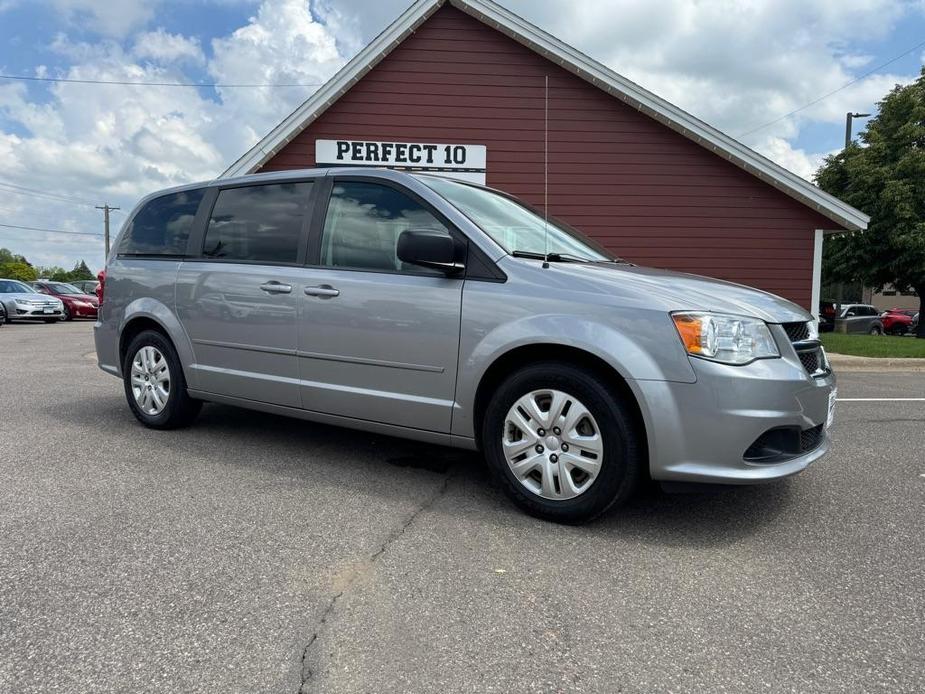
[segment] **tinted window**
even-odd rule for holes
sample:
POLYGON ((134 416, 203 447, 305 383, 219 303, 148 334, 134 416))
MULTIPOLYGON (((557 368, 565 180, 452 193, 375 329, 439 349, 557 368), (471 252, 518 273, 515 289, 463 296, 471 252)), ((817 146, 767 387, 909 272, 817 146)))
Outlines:
POLYGON ((424 207, 402 192, 379 184, 360 182, 344 182, 334 185, 326 215, 322 240, 321 263, 326 266, 422 273, 432 272, 416 266, 407 266, 397 259, 396 247, 399 235, 408 228, 446 230, 445 226, 424 207))
POLYGON ((131 255, 185 255, 188 237, 200 202, 205 192, 199 189, 164 196, 153 199, 142 208, 131 221, 123 237, 119 253, 131 255))
POLYGON ((278 263, 293 263, 297 261, 299 242, 312 182, 296 182, 242 187, 223 190, 219 193, 207 229, 202 253, 209 257, 243 261, 278 263))

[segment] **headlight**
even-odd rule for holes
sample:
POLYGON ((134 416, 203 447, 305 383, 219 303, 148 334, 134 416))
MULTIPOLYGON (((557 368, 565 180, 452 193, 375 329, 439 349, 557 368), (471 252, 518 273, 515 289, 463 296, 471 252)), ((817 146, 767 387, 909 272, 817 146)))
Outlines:
POLYGON ((686 351, 691 355, 718 362, 737 365, 745 364, 757 359, 779 357, 780 353, 766 323, 758 319, 739 316, 707 313, 703 312, 678 312, 671 315, 686 351))

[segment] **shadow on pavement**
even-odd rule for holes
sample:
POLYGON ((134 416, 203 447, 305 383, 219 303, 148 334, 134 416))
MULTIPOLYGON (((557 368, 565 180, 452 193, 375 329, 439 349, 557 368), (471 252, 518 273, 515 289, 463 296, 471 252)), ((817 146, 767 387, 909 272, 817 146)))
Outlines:
MULTIPOLYGON (((389 475, 453 475, 457 486, 465 486, 466 509, 453 508, 453 512, 477 516, 477 522, 494 524, 501 533, 506 526, 522 528, 525 523, 547 528, 547 523, 521 515, 501 494, 492 481, 483 458, 475 453, 216 404, 207 404, 195 424, 189 429, 163 432, 148 430, 136 422, 120 397, 101 402, 58 403, 47 411, 75 425, 109 429, 109 436, 154 438, 171 460, 180 460, 186 455, 213 457, 227 464, 299 477, 307 486, 318 477, 319 467, 340 472, 335 483, 361 487, 366 491, 379 494, 377 480, 389 475)), ((790 507, 794 481, 787 480, 767 485, 725 488, 701 493, 665 493, 652 483, 626 506, 573 531, 613 537, 625 541, 671 546, 724 546, 760 531, 790 507)))

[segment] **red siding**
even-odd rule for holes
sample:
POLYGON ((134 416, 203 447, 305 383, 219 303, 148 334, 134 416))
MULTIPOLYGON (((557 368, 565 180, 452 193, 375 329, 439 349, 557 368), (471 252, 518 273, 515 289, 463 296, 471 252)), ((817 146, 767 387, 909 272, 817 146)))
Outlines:
POLYGON ((313 167, 315 139, 366 139, 470 143, 487 145, 488 183, 541 206, 543 200, 544 78, 549 75, 549 212, 596 238, 620 256, 640 264, 697 273, 749 284, 776 293, 810 307, 814 228, 833 228, 833 222, 505 36, 452 7, 444 6, 262 168, 266 170, 313 167))

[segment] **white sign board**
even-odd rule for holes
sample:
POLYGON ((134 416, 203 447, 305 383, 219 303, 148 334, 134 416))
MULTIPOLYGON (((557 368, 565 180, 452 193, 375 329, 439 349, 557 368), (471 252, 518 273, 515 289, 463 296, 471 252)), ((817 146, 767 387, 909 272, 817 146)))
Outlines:
POLYGON ((323 166, 374 166, 416 171, 429 171, 450 177, 485 184, 486 178, 487 148, 483 145, 432 143, 420 143, 350 140, 316 140, 316 164, 323 166))

